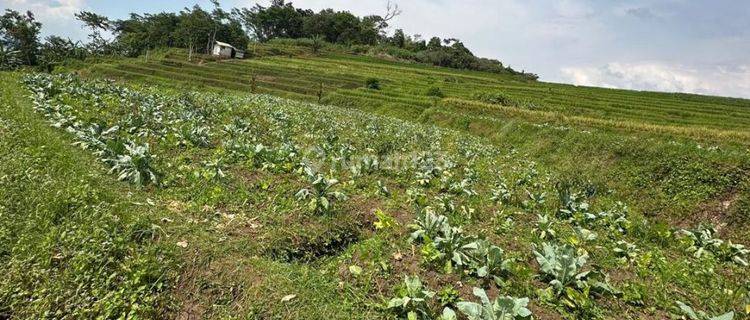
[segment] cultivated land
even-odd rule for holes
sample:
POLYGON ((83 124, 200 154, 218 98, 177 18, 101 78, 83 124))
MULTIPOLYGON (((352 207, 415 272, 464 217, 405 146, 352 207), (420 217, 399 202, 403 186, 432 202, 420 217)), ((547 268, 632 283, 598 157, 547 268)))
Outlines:
POLYGON ((459 301, 480 301, 471 290, 482 287, 492 299, 499 296, 526 297, 534 318, 667 318, 684 314, 677 301, 713 316, 735 311, 735 319, 745 317, 750 300, 746 249, 750 214, 750 100, 592 88, 520 80, 511 76, 437 68, 328 51, 314 55, 305 47, 265 45, 255 47, 251 60, 218 61, 201 56, 188 63, 185 51, 174 49, 136 59, 106 59, 68 68, 83 77, 1 73, 0 146, 0 263, 9 275, 0 280, 0 315, 13 318, 110 316, 128 314, 149 318, 393 318, 413 313, 436 319, 447 306, 459 312, 459 301), (405 276, 418 277, 435 296, 422 304, 390 299, 425 294, 404 282, 405 276), (380 90, 364 88, 370 78, 379 80, 380 90))

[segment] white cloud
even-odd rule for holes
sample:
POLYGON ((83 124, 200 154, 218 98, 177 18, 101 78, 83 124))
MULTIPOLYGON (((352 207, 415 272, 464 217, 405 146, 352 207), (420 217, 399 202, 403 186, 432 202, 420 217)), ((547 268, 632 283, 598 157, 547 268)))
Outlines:
POLYGON ((3 7, 22 11, 31 10, 39 19, 52 20, 68 20, 72 19, 75 12, 82 10, 85 6, 85 2, 82 0, 0 0, 0 3, 3 3, 3 7))
POLYGON ((43 24, 42 32, 43 36, 54 34, 72 38, 78 40, 85 38, 85 31, 81 29, 81 25, 75 19, 74 14, 79 11, 86 9, 87 5, 85 0, 0 0, 0 7, 11 9, 23 12, 30 11, 34 13, 36 19, 43 24))
POLYGON ((564 67, 561 71, 565 80, 577 85, 596 86, 640 90, 675 92, 681 92, 750 98, 750 66, 742 65, 731 68, 716 65, 699 68, 693 68, 661 62, 647 62, 629 63, 613 62, 599 67, 564 67))
POLYGON ((559 17, 570 19, 583 19, 592 17, 595 13, 594 9, 589 6, 583 2, 578 1, 566 0, 562 0, 555 3, 555 7, 556 13, 559 17))

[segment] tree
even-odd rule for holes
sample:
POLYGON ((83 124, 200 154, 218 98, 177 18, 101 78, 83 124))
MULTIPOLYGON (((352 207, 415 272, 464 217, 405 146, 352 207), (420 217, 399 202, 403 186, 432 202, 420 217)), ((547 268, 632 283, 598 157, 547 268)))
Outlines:
POLYGON ((102 37, 101 32, 109 30, 112 25, 110 21, 107 17, 92 12, 82 11, 74 14, 77 20, 81 21, 83 24, 91 30, 89 37, 91 41, 88 45, 90 52, 96 54, 103 54, 112 53, 111 50, 112 49, 107 40, 102 37))
POLYGON ((10 48, 6 48, 4 44, 0 44, 0 71, 13 70, 23 63, 19 57, 21 51, 13 50, 10 48))
POLYGON ((129 19, 113 21, 111 29, 115 36, 115 40, 122 51, 124 55, 133 57, 141 54, 150 48, 159 47, 172 47, 178 45, 176 37, 176 33, 180 20, 176 14, 172 13, 160 13, 156 14, 146 14, 142 16, 137 14, 131 14, 129 19))
POLYGON ((401 29, 397 29, 394 33, 393 37, 391 39, 391 43, 395 46, 399 47, 400 48, 404 48, 406 45, 406 37, 404 31, 401 29))
POLYGON ((287 3, 283 0, 272 0, 271 6, 267 7, 257 4, 250 9, 245 8, 233 10, 233 14, 242 22, 246 29, 254 35, 254 38, 260 41, 267 41, 274 38, 300 38, 303 34, 304 17, 313 13, 308 10, 295 9, 292 3, 287 3))
POLYGON ((48 71, 52 71, 55 65, 59 64, 68 59, 84 59, 86 56, 86 50, 77 42, 57 36, 50 36, 45 39, 45 43, 41 47, 39 59, 39 64, 48 71))
POLYGON ((438 49, 442 47, 442 40, 438 37, 432 37, 428 43, 427 46, 427 50, 433 50, 438 49))
POLYGON ((359 43, 369 45, 375 45, 382 40, 385 36, 382 30, 388 27, 387 22, 380 16, 374 15, 370 15, 365 17, 361 19, 360 28, 360 34, 359 43))
POLYGON ((335 11, 331 9, 325 9, 316 14, 312 14, 304 18, 304 34, 308 36, 317 35, 323 36, 327 42, 347 44, 354 43, 360 43, 362 23, 360 19, 349 12, 345 11, 335 11))
POLYGON ((29 11, 23 14, 13 10, 6 9, 5 14, 0 17, 0 44, 3 48, 4 55, 7 57, 14 56, 24 64, 29 65, 36 65, 38 61, 39 45, 39 34, 42 24, 36 21, 34 15, 29 11))

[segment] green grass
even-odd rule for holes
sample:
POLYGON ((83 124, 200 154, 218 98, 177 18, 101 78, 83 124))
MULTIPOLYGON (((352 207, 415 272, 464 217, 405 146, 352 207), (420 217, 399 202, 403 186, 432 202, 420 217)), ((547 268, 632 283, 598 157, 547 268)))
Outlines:
POLYGON ((163 232, 155 225, 159 211, 146 205, 146 193, 113 183, 100 163, 86 152, 71 146, 69 138, 52 128, 34 113, 24 91, 19 85, 19 75, 2 73, 0 91, 0 132, 3 138, 0 145, 0 262, 5 275, 0 282, 0 316, 7 318, 67 317, 72 318, 114 317, 121 316, 156 317, 167 307, 169 302, 165 294, 176 275, 172 253, 159 245, 163 232))
MULTIPOLYGON (((36 109, 15 74, 3 74, 3 108, 0 126, 2 158, 0 165, 2 266, 10 275, 0 282, 1 313, 15 318, 119 316, 131 311, 142 317, 366 319, 396 317, 396 312, 385 309, 385 301, 396 296, 404 276, 419 276, 432 291, 454 287, 462 300, 472 300, 471 287, 485 287, 493 297, 499 294, 531 298, 530 308, 537 318, 666 318, 677 312, 677 299, 712 315, 733 310, 741 317, 749 301, 746 268, 711 255, 696 258, 674 231, 708 222, 717 226, 719 238, 747 244, 750 155, 747 148, 747 100, 579 87, 555 84, 521 82, 511 77, 336 54, 313 56, 301 49, 292 56, 268 56, 251 60, 187 63, 185 53, 173 49, 151 59, 112 59, 91 64, 79 72, 90 78, 113 77, 124 80, 122 87, 81 80, 54 79, 48 105, 66 105, 61 114, 76 117, 83 128, 98 122, 109 128, 119 124, 115 137, 150 144, 154 169, 162 174, 161 185, 141 187, 120 182, 96 156, 71 144, 79 139, 65 130, 48 126, 44 118, 71 127, 56 114, 36 109), (409 241, 410 226, 419 215, 414 209, 414 192, 424 193, 427 204, 468 235, 477 235, 504 249, 514 262, 498 286, 469 272, 445 270, 444 261, 431 262, 423 252, 429 246, 409 241), (585 297, 588 307, 572 308, 546 296, 547 281, 542 276, 532 251, 546 241, 571 244, 591 255, 584 270, 600 270, 621 294, 585 297), (333 188, 348 195, 325 214, 315 214, 294 194, 310 185, 299 163, 307 159, 319 165, 318 171, 341 182, 333 188), (560 217, 562 185, 571 185, 573 191, 597 190, 587 201, 591 212, 620 212, 618 201, 628 204, 628 227, 618 232, 611 221, 560 217), (388 157, 421 155, 449 158, 455 167, 440 168, 427 186, 418 182, 424 168, 409 161, 404 166, 387 167, 388 157), (361 176, 338 164, 345 155, 353 157, 380 155, 385 168, 361 176), (536 214, 549 214, 555 222, 556 239, 540 239, 536 214), (633 260, 622 262, 613 250, 621 240, 635 244, 639 252, 633 260), (501 92, 515 101, 512 105, 487 104, 476 99, 481 92, 501 92), (183 129, 206 127, 210 135, 205 146, 193 144, 183 129), (500 182, 507 183, 511 198, 504 204, 489 199, 500 182), (378 208, 394 219, 395 225, 382 229, 374 227, 378 208), (599 234, 595 240, 582 240, 575 227, 583 227, 599 234), (383 90, 364 90, 365 78, 379 78, 383 90), (447 97, 437 101, 425 95, 430 87, 439 87, 447 97), (449 189, 466 179, 477 195, 449 189), (534 206, 526 193, 546 194, 546 202, 534 206), (232 135, 227 127, 241 120, 248 129, 232 135), (254 76, 256 92, 283 96, 291 100, 249 94, 254 76), (323 106, 298 101, 316 102, 320 83, 324 84, 323 106), (237 156, 234 142, 250 147, 237 156), (387 186, 390 196, 379 193, 378 182, 387 186), (61 257, 78 257, 68 264, 59 264, 61 257), (112 243, 113 250, 99 250, 102 243, 112 243), (213 163, 219 163, 224 175, 217 175, 213 163), (456 209, 441 206, 449 198, 456 209), (285 153, 292 144, 298 150, 292 155, 285 153), (256 151, 259 143, 273 152, 256 151)), ((437 300, 430 302, 430 312, 439 313, 443 306, 437 300)))

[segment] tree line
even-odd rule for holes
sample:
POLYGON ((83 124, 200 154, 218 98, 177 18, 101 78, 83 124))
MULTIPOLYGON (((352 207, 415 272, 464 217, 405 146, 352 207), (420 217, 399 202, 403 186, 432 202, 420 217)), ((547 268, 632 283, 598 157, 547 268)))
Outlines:
POLYGON ((86 44, 51 35, 42 42, 38 39, 41 24, 35 20, 32 12, 22 14, 8 9, 0 19, 0 67, 7 69, 20 65, 38 65, 47 68, 68 58, 80 58, 92 55, 119 55, 133 57, 141 55, 152 49, 166 47, 180 47, 196 53, 208 53, 216 40, 229 43, 240 49, 247 48, 252 41, 265 42, 280 39, 308 39, 315 43, 325 42, 349 48, 354 52, 364 54, 386 54, 396 58, 446 67, 522 75, 535 80, 537 75, 518 72, 496 60, 477 57, 458 39, 442 39, 435 37, 427 40, 418 35, 409 36, 400 28, 391 35, 387 35, 390 21, 401 13, 398 7, 388 4, 383 15, 370 15, 359 17, 347 11, 337 11, 331 8, 317 11, 299 8, 284 0, 272 0, 269 5, 257 4, 251 7, 224 10, 216 0, 212 0, 213 8, 205 9, 197 5, 177 12, 164 12, 153 14, 132 14, 126 19, 113 19, 91 12, 78 12, 75 17, 90 29, 89 40, 86 44), (105 32, 113 35, 111 39, 104 39, 105 32))

